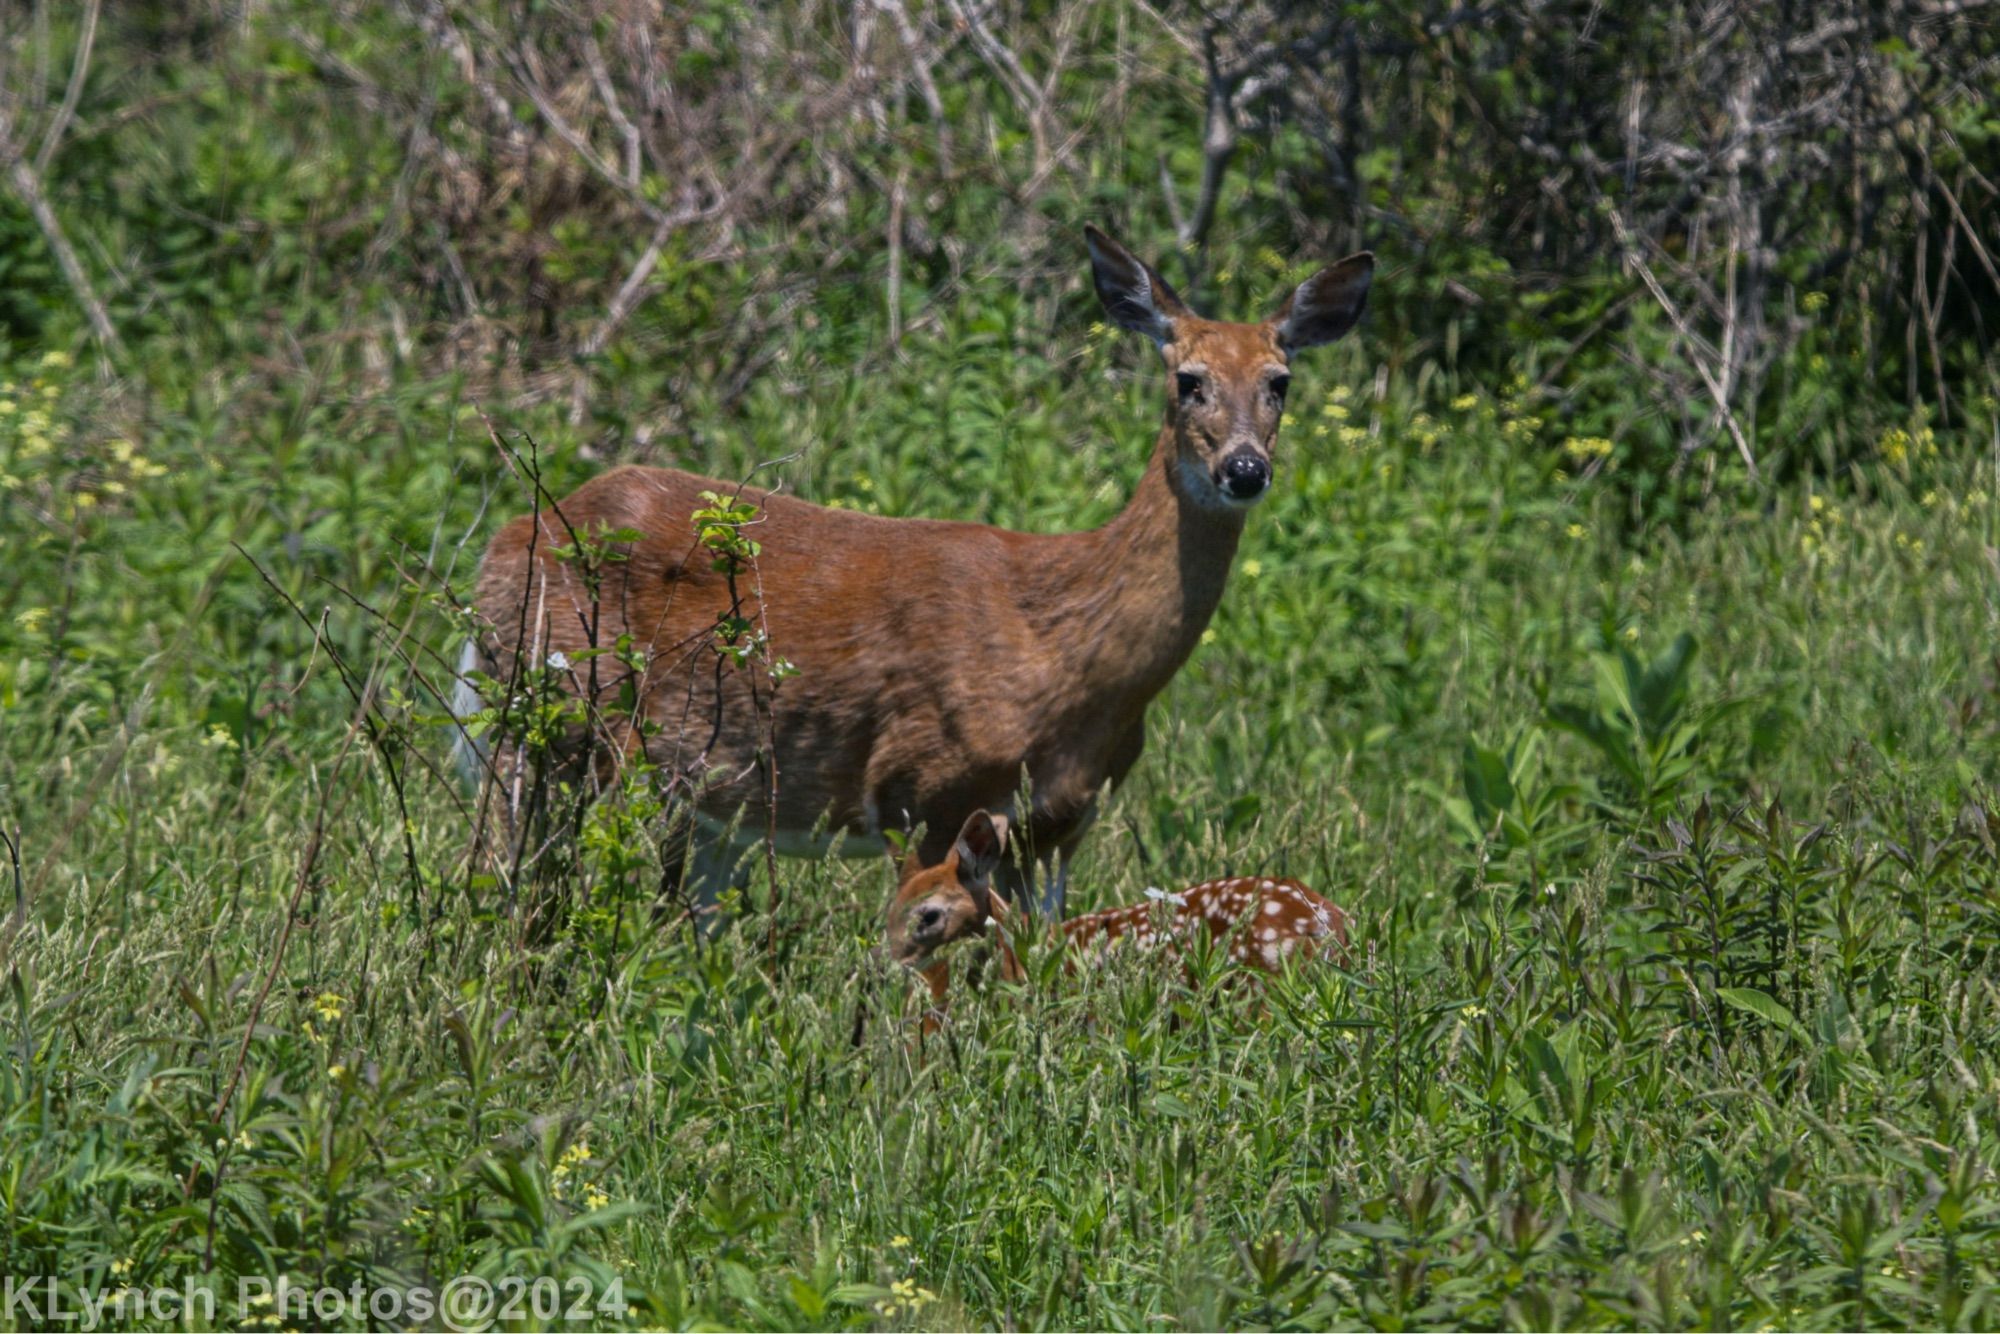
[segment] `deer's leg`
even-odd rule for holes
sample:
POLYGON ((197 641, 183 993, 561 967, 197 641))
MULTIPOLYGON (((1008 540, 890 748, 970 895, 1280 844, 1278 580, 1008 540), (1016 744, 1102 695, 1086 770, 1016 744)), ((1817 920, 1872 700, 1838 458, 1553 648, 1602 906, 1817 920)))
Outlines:
POLYGON ((1034 862, 1023 853, 1016 853, 1005 858, 995 870, 994 879, 999 892, 1011 906, 1023 910, 1036 905, 1034 894, 1034 862))
POLYGON ((1008 903, 1018 908, 1031 909, 1037 917, 1059 922, 1065 917, 1067 873, 1067 855, 1059 850, 1048 850, 1045 856, 1039 848, 1032 855, 1027 849, 1020 849, 1003 861, 995 872, 996 884, 1008 903))
POLYGON ((706 930, 714 930, 722 920, 719 904, 725 890, 747 888, 748 876, 742 865, 744 846, 716 836, 697 839, 689 871, 688 891, 698 920, 706 930))
POLYGON ((720 923, 719 902, 726 888, 747 886, 747 874, 740 868, 744 847, 702 827, 690 812, 674 816, 662 844, 662 881, 660 903, 662 910, 683 910, 707 934, 720 923))
POLYGON ((1066 916, 1068 857, 1061 849, 1056 849, 1041 867, 1042 888, 1037 904, 1039 913, 1049 920, 1061 923, 1066 916))

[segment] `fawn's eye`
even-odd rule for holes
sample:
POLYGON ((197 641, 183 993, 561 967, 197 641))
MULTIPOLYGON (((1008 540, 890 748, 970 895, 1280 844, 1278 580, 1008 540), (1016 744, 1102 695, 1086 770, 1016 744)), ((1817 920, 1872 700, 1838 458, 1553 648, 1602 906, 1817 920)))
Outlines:
POLYGON ((1282 406, 1285 401, 1291 378, 1287 375, 1273 376, 1268 382, 1269 391, 1276 402, 1282 406))
POLYGON ((1207 401, 1201 374, 1194 372, 1182 371, 1175 373, 1179 397, 1183 403, 1202 404, 1207 401))

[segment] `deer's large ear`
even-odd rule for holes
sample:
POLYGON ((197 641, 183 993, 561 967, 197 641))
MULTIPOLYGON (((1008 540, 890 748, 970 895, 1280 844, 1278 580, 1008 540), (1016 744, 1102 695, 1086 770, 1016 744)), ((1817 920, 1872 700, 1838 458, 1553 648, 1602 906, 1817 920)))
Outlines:
POLYGON ((962 828, 954 846, 960 881, 969 888, 980 890, 987 888, 1005 850, 1008 825, 1007 817, 980 810, 969 817, 962 828))
POLYGON ((1270 322, 1287 353, 1336 340, 1349 331, 1362 316, 1372 279, 1373 253, 1361 252, 1320 270, 1288 294, 1270 322))
POLYGON ((1166 279, 1106 234, 1091 226, 1085 229, 1096 292, 1107 315, 1119 327, 1148 336, 1159 346, 1172 341, 1175 321, 1191 314, 1166 279))

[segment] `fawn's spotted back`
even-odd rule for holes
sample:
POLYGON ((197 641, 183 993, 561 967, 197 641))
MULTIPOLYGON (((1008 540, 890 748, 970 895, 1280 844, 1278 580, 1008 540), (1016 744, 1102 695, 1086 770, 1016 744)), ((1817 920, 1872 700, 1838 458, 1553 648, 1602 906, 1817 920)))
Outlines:
POLYGON ((1344 957, 1348 942, 1348 917, 1344 911, 1294 879, 1235 877, 1208 881, 1149 902, 1086 914, 1063 923, 1067 944, 1088 959, 1099 957, 1116 942, 1128 939, 1141 949, 1163 946, 1171 955, 1190 943, 1204 925, 1216 940, 1225 942, 1230 959, 1240 964, 1274 972, 1291 954, 1306 958, 1327 947, 1344 957))

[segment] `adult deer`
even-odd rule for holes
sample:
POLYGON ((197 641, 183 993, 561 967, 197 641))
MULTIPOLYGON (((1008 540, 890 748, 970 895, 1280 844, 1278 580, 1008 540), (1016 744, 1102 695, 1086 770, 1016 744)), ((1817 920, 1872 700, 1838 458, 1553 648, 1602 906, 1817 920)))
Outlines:
POLYGON ((642 669, 592 658, 593 683, 570 671, 572 689, 625 703, 647 726, 620 725, 609 754, 642 748, 663 769, 696 779, 696 889, 710 903, 746 847, 774 827, 779 851, 813 856, 844 830, 847 853, 872 853, 884 831, 924 827, 919 862, 941 862, 969 811, 985 808, 1014 812, 1020 849, 998 871, 1010 898, 1032 891, 1036 868, 1043 870, 1042 910, 1061 914, 1066 862, 1086 830, 1101 790, 1122 779, 1142 752, 1145 709, 1187 659, 1218 605, 1248 511, 1267 491, 1293 354, 1344 335, 1362 315, 1374 263, 1365 252, 1323 269, 1288 293, 1264 323, 1226 323, 1198 317, 1159 274, 1101 231, 1086 231, 1096 291, 1111 320, 1154 341, 1165 367, 1166 415, 1149 463, 1127 507, 1101 529, 1055 535, 1023 534, 978 524, 870 516, 665 469, 624 467, 593 480, 556 505, 504 525, 486 551, 475 595, 483 625, 462 662, 506 681, 521 660, 566 662, 627 635, 650 652, 642 669), (742 616, 767 628, 770 652, 798 669, 773 695, 757 672, 723 669, 700 651, 731 598, 689 519, 705 492, 738 493, 761 510, 755 576, 740 580, 742 616), (638 532, 590 576, 561 551, 584 532, 638 532), (1025 769, 1031 809, 1013 811, 1025 769))
MULTIPOLYGON (((1205 933, 1223 946, 1232 962, 1257 971, 1276 972, 1290 959, 1304 961, 1324 953, 1344 962, 1349 941, 1349 915, 1296 880, 1264 877, 1231 877, 1207 881, 1168 895, 1149 890, 1154 901, 1097 911, 1061 922, 1059 935, 1072 961, 1098 962, 1124 941, 1142 950, 1159 949, 1173 959, 1205 933)), ((950 973, 941 951, 963 940, 985 937, 988 927, 1006 922, 1009 912, 992 887, 1007 844, 1008 820, 983 810, 968 816, 950 850, 936 867, 907 862, 887 915, 886 946, 890 958, 925 977, 934 1002, 923 1027, 934 1032, 947 1000, 950 973)), ((1003 932, 999 943, 1002 975, 1008 981, 1022 981, 1025 975, 1003 932)))

